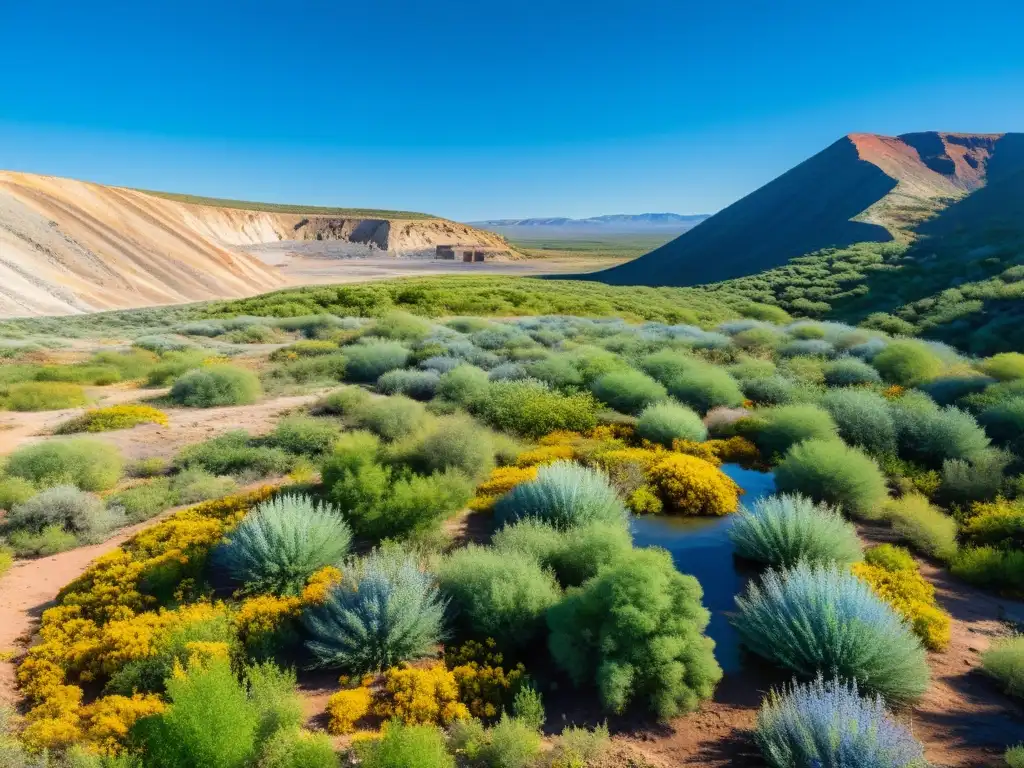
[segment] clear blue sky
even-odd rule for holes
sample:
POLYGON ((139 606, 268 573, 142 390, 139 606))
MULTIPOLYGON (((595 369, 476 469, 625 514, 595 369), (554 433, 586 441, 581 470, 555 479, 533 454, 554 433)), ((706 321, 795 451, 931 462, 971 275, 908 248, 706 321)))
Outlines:
POLYGON ((106 183, 256 200, 424 210, 464 220, 492 217, 658 211, 705 212, 719 209, 850 131, 894 133, 930 129, 999 132, 1024 128, 1024 3, 998 0, 974 6, 961 0, 900 0, 886 3, 764 2, 477 2, 374 0, 363 2, 162 1, 89 3, 0 1, 0 167, 88 179, 106 183))

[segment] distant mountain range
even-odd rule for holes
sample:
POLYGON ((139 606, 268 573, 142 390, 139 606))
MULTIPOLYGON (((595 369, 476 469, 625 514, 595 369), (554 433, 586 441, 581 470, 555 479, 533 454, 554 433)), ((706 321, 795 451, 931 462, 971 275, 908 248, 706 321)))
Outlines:
POLYGON ((472 226, 497 232, 510 237, 577 237, 589 235, 616 234, 640 234, 651 233, 682 234, 708 218, 710 214, 643 213, 639 214, 611 214, 579 219, 564 217, 540 217, 517 219, 499 219, 471 222, 472 226))

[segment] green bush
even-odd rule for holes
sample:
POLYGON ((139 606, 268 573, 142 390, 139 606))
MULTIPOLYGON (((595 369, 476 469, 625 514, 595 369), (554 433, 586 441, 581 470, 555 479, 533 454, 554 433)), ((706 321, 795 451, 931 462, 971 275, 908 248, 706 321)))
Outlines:
POLYGON ((357 426, 371 431, 386 440, 396 440, 407 436, 424 427, 429 422, 429 414, 421 403, 403 396, 386 397, 367 400, 363 405, 356 407, 352 417, 357 426))
POLYGON ((49 382, 22 382, 0 388, 0 409, 24 412, 57 410, 83 406, 88 402, 83 388, 80 384, 49 382))
POLYGON ((569 390, 581 387, 584 383, 583 376, 575 365, 572 357, 567 354, 558 354, 529 364, 526 369, 529 376, 543 382, 555 390, 569 390))
POLYGON ((1024 743, 1016 746, 1010 747, 1005 751, 1004 759, 1008 768, 1024 768, 1024 743))
POLYGON ((345 379, 347 365, 347 358, 337 350, 334 354, 310 357, 303 357, 278 363, 263 374, 264 383, 275 392, 283 391, 295 385, 331 384, 345 379))
POLYGON ((439 374, 434 371, 409 369, 395 369, 384 374, 377 380, 376 388, 379 392, 389 395, 402 394, 417 400, 431 400, 437 392, 440 380, 439 374))
POLYGON ((330 393, 322 398, 315 407, 315 412, 323 414, 339 415, 348 417, 352 416, 372 400, 372 396, 365 390, 355 385, 347 385, 330 393))
POLYGON ((278 595, 298 595, 314 573, 326 566, 339 565, 349 549, 352 533, 341 514, 333 508, 316 504, 307 497, 293 495, 280 497, 264 502, 246 516, 231 533, 219 552, 219 559, 233 579, 255 594, 268 592, 278 595))
POLYGON ((901 457, 911 459, 931 468, 940 468, 946 459, 971 459, 983 451, 989 444, 990 440, 971 414, 953 407, 939 409, 928 400, 905 397, 893 404, 892 410, 896 427, 901 457))
POLYGON ((1003 690, 1010 695, 1020 698, 1024 698, 1024 635, 1017 635, 1012 637, 995 640, 988 649, 981 654, 982 669, 997 680, 1003 690))
POLYGON ((840 387, 859 386, 877 384, 881 382, 881 376, 875 368, 859 359, 850 357, 837 360, 828 364, 824 368, 824 380, 826 385, 830 387, 840 387))
POLYGON ((925 343, 913 340, 897 340, 890 343, 871 359, 871 363, 886 381, 903 386, 913 386, 934 378, 941 374, 944 367, 942 359, 925 343))
POLYGON ((603 374, 591 384, 591 391, 598 400, 623 413, 636 414, 648 406, 666 400, 668 395, 664 386, 646 374, 635 370, 626 370, 603 374))
POLYGON ((715 407, 737 407, 743 402, 744 396, 739 384, 727 371, 719 367, 703 364, 689 367, 683 371, 663 380, 669 394, 680 402, 693 408, 703 414, 715 407))
POLYGON ((446 751, 444 733, 436 726, 424 725, 405 725, 398 721, 392 721, 380 739, 363 741, 357 750, 362 768, 455 768, 455 759, 446 751))
POLYGON ((541 466, 534 480, 519 484, 497 502, 493 511, 500 525, 507 525, 523 519, 538 519, 562 530, 593 522, 622 523, 628 513, 605 473, 565 460, 541 466))
POLYGON ((391 311, 376 320, 366 333, 384 338, 406 341, 418 341, 429 335, 433 331, 433 326, 429 321, 406 312, 400 311, 391 311))
POLYGON ((320 340, 302 340, 276 350, 269 355, 269 359, 274 362, 291 360, 296 358, 317 357, 332 355, 337 353, 339 349, 338 344, 332 341, 320 340))
POLYGON ((371 342, 349 345, 343 349, 347 362, 345 374, 347 381, 373 383, 382 375, 388 371, 406 367, 410 353, 406 347, 399 343, 391 341, 371 342))
POLYGON ((942 473, 942 482, 937 495, 947 504, 963 505, 979 501, 990 501, 999 494, 1004 484, 1004 471, 1013 459, 1011 455, 1001 449, 987 449, 973 457, 970 461, 959 459, 946 460, 943 464, 942 473))
POLYGON ((784 376, 776 374, 762 377, 747 379, 739 382, 744 396, 757 405, 766 406, 786 405, 802 399, 805 389, 802 385, 784 376))
POLYGON ((798 493, 808 496, 815 501, 838 506, 845 512, 854 516, 870 518, 887 498, 886 482, 876 463, 858 449, 852 448, 835 439, 813 439, 794 445, 775 470, 776 486, 780 492, 798 493))
POLYGON ((957 550, 957 528, 956 521, 930 504, 927 498, 919 494, 910 494, 886 503, 884 512, 896 533, 913 548, 924 555, 946 561, 953 557, 957 550))
POLYGON ((542 634, 545 612, 559 600, 560 590, 551 573, 543 569, 536 559, 520 553, 470 545, 448 554, 439 564, 437 576, 442 593, 450 603, 454 625, 460 638, 495 639, 506 650, 523 651, 542 634))
POLYGON ((498 381, 490 384, 486 398, 473 404, 472 410, 488 423, 497 429, 532 438, 537 438, 557 430, 585 432, 597 425, 596 414, 600 406, 591 394, 581 393, 566 395, 550 390, 540 382, 527 379, 498 381))
POLYGON ((979 367, 985 374, 1000 381, 1008 381, 1024 378, 1024 354, 1014 352, 998 353, 982 361, 979 367))
POLYGON ((293 415, 280 420, 266 439, 267 444, 295 455, 320 456, 329 452, 341 433, 339 427, 333 422, 304 415, 293 415))
POLYGON ((802 561, 814 564, 830 564, 849 565, 861 559, 860 541, 855 528, 847 522, 834 510, 824 505, 818 505, 803 496, 784 494, 760 499, 754 503, 752 510, 744 510, 735 518, 729 534, 739 556, 775 567, 790 567, 802 561))
POLYGON ((74 485, 83 490, 93 492, 104 491, 114 486, 121 477, 123 470, 123 460, 117 448, 102 441, 85 438, 75 438, 64 440, 50 440, 20 448, 9 456, 5 470, 9 476, 22 478, 32 483, 39 489, 59 485, 74 485))
POLYGON ((834 438, 837 434, 837 426, 827 411, 817 406, 809 404, 795 404, 759 410, 756 415, 756 429, 753 438, 763 456, 783 455, 794 445, 807 440, 825 440, 834 438))
POLYGON ((487 768, 529 768, 535 765, 542 748, 541 735, 530 724, 518 718, 511 718, 503 714, 498 723, 487 731, 485 742, 479 751, 478 758, 487 768))
POLYGON ((582 346, 570 351, 570 358, 582 377, 584 383, 588 386, 601 376, 611 372, 628 371, 629 367, 627 363, 614 353, 602 348, 591 346, 582 346))
POLYGON ((171 676, 167 681, 167 693, 171 706, 162 714, 140 720, 135 726, 133 734, 144 748, 146 766, 153 768, 246 768, 256 756, 256 742, 259 714, 249 701, 245 689, 235 676, 227 660, 213 659, 205 666, 193 666, 185 676, 171 676))
POLYGON ((497 532, 493 540, 494 548, 500 551, 517 552, 530 555, 539 561, 544 567, 552 570, 563 587, 579 586, 592 577, 602 568, 613 563, 626 556, 632 551, 632 540, 628 529, 619 522, 612 523, 596 522, 579 526, 567 531, 560 531, 545 523, 532 519, 524 519, 497 532))
POLYGON ((437 395, 442 398, 466 406, 481 400, 487 395, 489 387, 489 380, 487 372, 473 365, 463 364, 441 375, 438 384, 437 395))
POLYGON ((546 719, 542 698, 539 692, 530 683, 521 686, 514 696, 512 709, 515 717, 526 724, 534 731, 540 731, 546 719))
POLYGON ((222 406, 244 405, 256 402, 263 393, 257 376, 250 371, 227 365, 216 365, 188 372, 175 380, 169 395, 172 401, 183 406, 203 408, 222 406))
POLYGON ((605 710, 618 713, 632 706, 645 708, 666 719, 696 709, 700 702, 710 697, 722 675, 713 653, 714 643, 704 635, 711 614, 701 605, 702 589, 695 578, 677 572, 667 551, 652 548, 640 550, 604 569, 577 590, 572 590, 548 612, 549 646, 553 658, 578 687, 594 685, 605 710))
POLYGON ((996 591, 1014 597, 1024 596, 1024 550, 1006 550, 989 547, 964 547, 953 555, 950 567, 953 574, 971 584, 996 591))
POLYGON ((331 739, 324 733, 307 731, 296 728, 280 730, 265 743, 257 768, 340 768, 340 760, 334 749, 331 739))
POLYGON ((929 672, 924 649, 903 619, 864 582, 834 565, 817 566, 801 563, 791 569, 780 572, 769 569, 759 583, 750 583, 745 594, 735 598, 739 611, 733 622, 743 643, 750 651, 804 678, 812 678, 826 673, 857 684, 865 693, 878 694, 894 704, 913 701, 922 695, 928 686, 929 672))
POLYGON ((113 495, 109 498, 110 504, 123 510, 128 523, 137 523, 150 519, 161 512, 176 505, 179 497, 169 478, 158 478, 149 482, 122 490, 113 495))
POLYGON ((695 412, 684 406, 668 402, 648 406, 640 413, 636 425, 636 434, 642 438, 669 448, 675 439, 700 442, 707 438, 707 430, 700 418, 695 412))
POLYGON ((346 569, 344 581, 332 588, 324 604, 310 606, 302 616, 308 637, 306 644, 317 666, 354 673, 377 671, 432 654, 443 635, 445 607, 429 574, 422 572, 412 560, 404 555, 377 552, 346 569))
POLYGON ((0 510, 10 511, 16 505, 28 500, 38 491, 30 481, 18 476, 4 477, 0 475, 0 510))
POLYGON ((172 384, 176 379, 189 371, 203 367, 210 358, 210 353, 200 349, 189 349, 191 350, 173 351, 165 353, 157 364, 150 369, 146 376, 146 385, 152 387, 160 387, 172 384))
POLYGON ((954 374, 937 377, 917 387, 940 405, 951 405, 959 400, 983 391, 995 381, 988 377, 971 372, 966 374, 954 374))
POLYGON ((137 348, 119 351, 111 350, 104 350, 97 352, 91 357, 89 364, 97 366, 109 366, 117 369, 124 380, 135 380, 144 378, 159 359, 155 354, 147 350, 137 348))
POLYGON ((61 525, 55 524, 47 526, 38 532, 26 530, 15 530, 9 534, 8 541, 9 545, 18 556, 23 558, 36 557, 47 557, 77 547, 80 543, 78 537, 73 533, 66 530, 61 525))
POLYGON ((495 448, 491 433, 472 418, 461 413, 440 418, 410 445, 407 461, 416 468, 425 472, 443 471, 449 469, 454 469, 473 479, 479 479, 493 467, 495 448))
POLYGON ((869 390, 853 389, 839 389, 825 392, 821 399, 821 405, 829 412, 837 426, 840 437, 849 445, 860 448, 875 456, 893 455, 897 452, 896 426, 887 401, 883 396, 869 390))
POLYGON ((605 723, 591 730, 582 727, 568 726, 564 728, 556 741, 552 750, 552 766, 588 766, 595 765, 607 749, 610 742, 608 729, 605 723))
POLYGON ((239 475, 243 474, 261 477, 283 474, 289 471, 293 462, 292 458, 280 449, 253 445, 251 436, 245 430, 234 430, 218 437, 186 447, 179 452, 174 462, 177 467, 201 469, 214 475, 239 475))

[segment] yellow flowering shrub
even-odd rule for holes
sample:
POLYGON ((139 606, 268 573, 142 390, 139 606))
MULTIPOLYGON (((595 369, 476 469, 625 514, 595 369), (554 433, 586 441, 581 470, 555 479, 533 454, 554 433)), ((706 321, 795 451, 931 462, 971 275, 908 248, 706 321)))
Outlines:
POLYGON ((743 436, 734 436, 727 439, 717 439, 706 441, 715 454, 722 462, 738 464, 745 467, 753 467, 761 464, 761 456, 755 444, 743 436))
POLYGON ((711 441, 701 442, 678 439, 672 441, 672 450, 676 452, 696 457, 716 466, 719 466, 722 462, 714 449, 711 441))
POLYGON ((572 444, 581 438, 580 433, 575 432, 568 430, 556 430, 542 437, 538 440, 538 444, 542 446, 568 445, 572 444))
POLYGON ((496 651, 496 644, 493 638, 488 638, 485 643, 471 641, 455 649, 446 650, 445 663, 451 671, 458 685, 460 701, 465 705, 472 716, 484 720, 494 719, 499 715, 523 681, 525 669, 521 663, 507 671, 502 667, 503 655, 496 651))
POLYGON ((894 384, 886 388, 882 393, 885 398, 890 399, 897 399, 903 395, 905 391, 905 387, 894 384))
POLYGON ((603 442, 622 441, 629 441, 633 439, 635 435, 634 427, 628 424, 611 424, 596 426, 585 435, 589 439, 603 442))
POLYGON ((129 428, 144 423, 155 423, 165 427, 169 424, 167 414, 157 408, 140 404, 124 404, 88 410, 83 414, 66 422, 58 428, 57 433, 64 434, 87 432, 102 432, 129 428))
POLYGON ((971 505, 970 514, 963 527, 963 534, 970 543, 979 546, 992 546, 1002 548, 1024 548, 1024 500, 1019 499, 1010 501, 1001 498, 989 503, 975 503, 971 505))
MULTIPOLYGON (((269 497, 274 489, 268 486, 255 491, 199 504, 143 531, 116 550, 97 559, 84 574, 60 590, 56 606, 43 612, 38 643, 29 649, 16 674, 20 689, 32 706, 26 715, 25 743, 34 750, 59 748, 82 740, 83 718, 96 720, 104 739, 117 739, 116 728, 110 724, 111 710, 82 708, 82 690, 70 681, 87 683, 111 674, 129 662, 155 654, 157 641, 163 634, 197 621, 205 621, 227 612, 226 606, 205 601, 183 605, 173 610, 159 607, 163 599, 182 601, 189 590, 192 575, 197 574, 211 550, 250 508, 269 497), (174 594, 159 594, 172 589, 174 594)), ((190 650, 197 659, 227 654, 225 643, 196 643, 190 650)), ((111 703, 125 718, 131 706, 141 710, 150 704, 111 703)))
POLYGON ((516 459, 516 466, 521 467, 533 467, 564 459, 574 459, 575 452, 572 444, 558 443, 554 444, 543 445, 519 454, 516 459))
POLYGON ((688 515, 724 515, 737 511, 741 490, 738 485, 714 465, 696 457, 678 453, 670 453, 648 470, 648 478, 662 502, 665 512, 688 515))
POLYGON ((131 697, 116 695, 103 697, 80 710, 84 733, 84 745, 88 751, 103 755, 116 755, 121 752, 123 742, 129 731, 136 721, 145 717, 162 713, 167 707, 159 696, 136 694, 131 697))
POLYGON ((626 499, 626 505, 633 513, 638 515, 651 514, 658 514, 662 512, 663 508, 662 502, 653 488, 649 485, 645 484, 637 488, 628 495, 626 499))
POLYGON ((312 574, 309 578, 306 586, 301 594, 301 600, 304 605, 320 604, 326 601, 330 589, 343 580, 343 574, 339 569, 333 566, 327 566, 312 574))
POLYGON ((853 574, 868 584, 876 594, 888 603, 907 620, 913 630, 930 650, 942 650, 949 644, 951 629, 951 617, 935 603, 934 586, 924 578, 917 569, 888 570, 883 566, 860 562, 852 566, 853 574))
POLYGON ((387 670, 383 676, 383 688, 374 706, 374 713, 386 719, 397 718, 406 724, 446 724, 469 717, 469 710, 459 699, 459 687, 454 674, 440 663, 425 668, 395 667, 387 670))
POLYGON ((355 724, 370 712, 372 701, 372 693, 365 685, 359 687, 340 691, 332 695, 328 701, 326 709, 329 718, 327 728, 328 732, 334 735, 352 734, 356 729, 355 724))
POLYGON ((469 503, 469 507, 475 511, 485 512, 490 510, 499 498, 521 483, 534 479, 538 469, 534 466, 523 467, 507 466, 494 469, 486 480, 477 487, 475 496, 469 503))

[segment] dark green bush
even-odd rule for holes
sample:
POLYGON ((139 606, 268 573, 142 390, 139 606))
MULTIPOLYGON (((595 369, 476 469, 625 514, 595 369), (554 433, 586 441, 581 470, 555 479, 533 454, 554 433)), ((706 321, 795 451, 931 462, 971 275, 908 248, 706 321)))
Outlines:
POLYGON ((841 507, 844 512, 857 517, 877 516, 877 510, 887 498, 886 482, 876 463, 858 449, 852 448, 835 439, 814 439, 802 442, 792 447, 775 470, 776 486, 780 492, 798 493, 808 496, 814 500, 841 507))
POLYGON ((988 435, 998 444, 1004 446, 1019 456, 1024 456, 1024 397, 1017 397, 1008 399, 983 411, 978 419, 988 435))
POLYGON ((595 686, 604 709, 619 713, 632 706, 642 707, 665 719, 696 709, 700 702, 710 697, 722 675, 713 653, 714 643, 704 635, 711 614, 701 605, 702 591, 697 579, 677 572, 668 553, 659 549, 641 549, 603 570, 577 590, 572 591, 548 612, 549 645, 553 658, 578 686, 595 686))
POLYGON ((202 408, 251 404, 257 401, 263 393, 257 376, 250 371, 227 365, 217 365, 188 372, 176 379, 171 389, 170 398, 179 405, 202 408))

